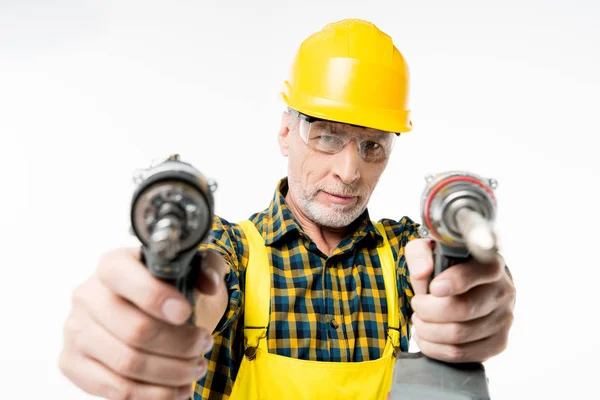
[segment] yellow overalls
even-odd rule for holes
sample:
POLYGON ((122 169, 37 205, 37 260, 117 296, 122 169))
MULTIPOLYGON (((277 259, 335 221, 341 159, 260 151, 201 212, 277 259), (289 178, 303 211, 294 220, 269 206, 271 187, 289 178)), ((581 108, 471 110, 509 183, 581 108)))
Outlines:
POLYGON ((388 326, 394 328, 388 330, 388 336, 383 354, 379 359, 360 362, 329 362, 301 360, 269 353, 266 341, 267 327, 269 323, 271 269, 264 240, 252 222, 244 220, 241 224, 249 243, 249 261, 246 271, 244 337, 245 354, 233 386, 231 398, 233 400, 336 399, 350 400, 386 399, 390 389, 396 357, 400 342, 399 312, 397 302, 396 270, 392 252, 383 226, 377 222, 376 226, 384 239, 382 245, 377 249, 381 264, 384 278, 388 310, 388 326))

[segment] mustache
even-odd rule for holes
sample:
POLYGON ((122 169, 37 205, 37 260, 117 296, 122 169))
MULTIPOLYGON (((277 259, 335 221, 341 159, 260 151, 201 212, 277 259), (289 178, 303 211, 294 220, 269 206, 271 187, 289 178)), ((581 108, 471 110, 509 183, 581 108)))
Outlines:
POLYGON ((314 198, 320 190, 334 195, 346 197, 361 197, 361 198, 365 196, 365 192, 359 188, 355 186, 351 185, 346 185, 342 183, 332 185, 328 185, 318 184, 314 186, 310 197, 314 198))

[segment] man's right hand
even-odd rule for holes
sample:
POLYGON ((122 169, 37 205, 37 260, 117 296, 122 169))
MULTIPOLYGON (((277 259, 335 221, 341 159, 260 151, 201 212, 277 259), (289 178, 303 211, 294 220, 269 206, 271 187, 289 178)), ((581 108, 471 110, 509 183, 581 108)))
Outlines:
POLYGON ((152 276, 140 261, 139 249, 119 249, 103 256, 95 273, 91 278, 74 290, 71 313, 65 323, 63 348, 59 360, 59 367, 62 373, 76 385, 88 393, 112 400, 123 399, 188 399, 192 392, 192 383, 204 376, 207 370, 207 362, 204 357, 213 346, 212 331, 225 311, 227 303, 227 292, 223 279, 227 269, 223 259, 216 252, 208 252, 197 287, 198 306, 196 310, 197 327, 186 323, 191 311, 190 305, 176 288, 152 276))

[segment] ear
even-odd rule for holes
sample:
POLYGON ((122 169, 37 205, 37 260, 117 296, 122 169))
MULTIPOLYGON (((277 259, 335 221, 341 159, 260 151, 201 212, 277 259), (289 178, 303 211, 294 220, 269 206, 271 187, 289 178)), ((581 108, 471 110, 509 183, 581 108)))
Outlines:
POLYGON ((281 123, 278 134, 278 141, 280 146, 280 150, 283 156, 287 157, 289 153, 289 139, 290 135, 289 122, 288 122, 291 117, 288 113, 284 111, 282 115, 281 123))

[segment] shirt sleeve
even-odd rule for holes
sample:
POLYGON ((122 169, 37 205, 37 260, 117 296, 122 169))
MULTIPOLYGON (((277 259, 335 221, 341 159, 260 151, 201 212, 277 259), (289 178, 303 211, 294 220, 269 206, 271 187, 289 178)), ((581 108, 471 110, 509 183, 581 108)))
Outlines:
POLYGON ((420 238, 419 231, 419 224, 407 217, 404 217, 400 222, 401 233, 399 247, 399 258, 398 263, 399 279, 403 289, 402 293, 404 296, 404 301, 406 308, 405 314, 409 325, 409 333, 411 324, 410 319, 412 317, 413 311, 411 305, 411 301, 414 295, 413 287, 411 282, 409 269, 405 259, 405 246, 412 240, 420 238))
POLYGON ((420 237, 418 232, 419 224, 406 216, 397 221, 391 220, 383 220, 389 242, 397 264, 397 284, 399 309, 401 326, 400 325, 401 335, 401 351, 408 351, 410 338, 411 324, 410 319, 412 315, 413 311, 410 303, 414 293, 410 278, 408 267, 406 263, 404 252, 406 244, 410 241, 420 237))
POLYGON ((215 216, 212 233, 213 237, 211 243, 200 246, 200 250, 214 250, 221 254, 225 261, 229 269, 225 276, 225 281, 228 292, 229 298, 227 309, 213 332, 213 336, 221 333, 228 328, 239 315, 242 308, 243 297, 240 282, 241 258, 240 254, 243 254, 243 245, 239 239, 238 232, 230 223, 222 218, 215 216))
POLYGON ((229 269, 225 277, 229 298, 227 309, 213 332, 214 346, 205 356, 208 361, 208 369, 206 375, 198 381, 195 387, 194 399, 220 399, 231 391, 243 352, 239 347, 242 342, 241 337, 242 331, 241 327, 243 316, 243 275, 242 266, 245 261, 245 245, 242 239, 239 227, 219 217, 215 217, 213 228, 213 238, 211 243, 202 246, 200 250, 210 249, 219 252, 223 257, 229 269))

